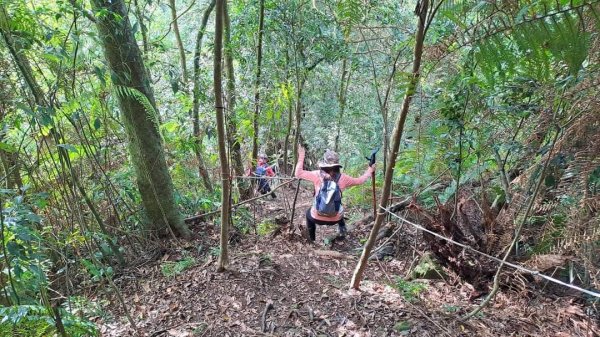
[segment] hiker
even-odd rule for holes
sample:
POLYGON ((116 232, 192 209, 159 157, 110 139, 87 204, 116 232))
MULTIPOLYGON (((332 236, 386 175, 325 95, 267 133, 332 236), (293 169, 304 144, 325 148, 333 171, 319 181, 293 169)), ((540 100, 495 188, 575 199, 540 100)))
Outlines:
POLYGON ((257 167, 255 171, 255 175, 259 177, 258 182, 258 191, 263 195, 269 193, 271 193, 272 198, 275 199, 276 197, 275 193, 271 191, 269 180, 263 177, 274 177, 275 174, 271 166, 268 165, 267 160, 268 157, 264 153, 260 153, 258 157, 257 163, 257 167))
POLYGON ((343 190, 349 187, 362 184, 367 181, 371 174, 375 169, 375 165, 369 166, 365 172, 359 178, 354 178, 340 172, 342 165, 339 164, 339 156, 336 152, 329 150, 325 152, 322 160, 318 162, 319 170, 309 171, 305 171, 303 167, 305 155, 305 149, 300 145, 298 152, 298 161, 295 170, 295 177, 313 182, 315 191, 313 205, 306 212, 306 220, 310 241, 314 243, 316 234, 316 225, 333 225, 338 224, 339 238, 345 238, 347 231, 343 215, 343 208, 341 204, 341 199, 343 190))

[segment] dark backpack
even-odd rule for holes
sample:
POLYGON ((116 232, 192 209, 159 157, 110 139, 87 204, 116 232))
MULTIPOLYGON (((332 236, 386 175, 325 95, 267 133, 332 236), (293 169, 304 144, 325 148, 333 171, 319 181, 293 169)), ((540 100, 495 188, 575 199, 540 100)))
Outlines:
POLYGON ((341 208, 341 203, 342 197, 341 190, 338 183, 341 176, 339 173, 333 180, 329 180, 321 179, 321 185, 315 198, 315 205, 314 205, 318 215, 328 217, 335 217, 339 212, 341 208))

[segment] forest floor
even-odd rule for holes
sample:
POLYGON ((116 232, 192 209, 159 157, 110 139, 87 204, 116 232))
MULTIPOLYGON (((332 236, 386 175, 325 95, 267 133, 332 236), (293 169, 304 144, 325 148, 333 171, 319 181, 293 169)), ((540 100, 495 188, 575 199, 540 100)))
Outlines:
MULTIPOLYGON (((473 299, 473 287, 448 271, 445 279, 402 281, 423 251, 416 242, 417 233, 408 229, 396 236, 396 254, 380 261, 370 261, 360 291, 349 290, 348 284, 361 252, 361 244, 370 232, 368 226, 351 227, 347 239, 325 244, 323 239, 336 234, 334 226, 317 226, 317 244, 310 244, 297 232, 277 231, 278 235, 247 234, 230 246, 230 264, 227 272, 216 273, 219 241, 219 228, 209 223, 194 225, 197 238, 180 246, 172 242, 172 249, 164 249, 155 254, 155 258, 130 269, 115 280, 122 293, 129 312, 135 321, 140 335, 153 337, 164 336, 556 336, 599 336, 598 320, 589 318, 581 301, 571 297, 558 297, 533 289, 502 289, 493 303, 474 318, 464 322, 458 319, 481 302, 481 297, 473 299), (180 272, 174 266, 190 261, 188 268, 180 272)), ((95 300, 108 300, 101 315, 95 318, 103 336, 131 336, 135 334, 114 294, 97 294, 95 300)), ((256 219, 273 218, 286 212, 283 200, 293 200, 294 189, 278 189, 278 199, 263 199, 255 202, 256 219)), ((310 191, 303 189, 296 205, 295 226, 301 225, 311 200, 310 191)))

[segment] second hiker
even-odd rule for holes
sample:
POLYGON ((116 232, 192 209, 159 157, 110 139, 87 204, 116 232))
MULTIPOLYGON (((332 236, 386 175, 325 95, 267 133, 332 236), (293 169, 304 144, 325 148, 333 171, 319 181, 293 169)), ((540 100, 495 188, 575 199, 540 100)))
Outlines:
POLYGON ((264 194, 271 193, 272 198, 275 199, 276 197, 275 193, 271 191, 270 184, 266 177, 274 177, 275 173, 272 167, 268 165, 267 158, 266 154, 262 153, 258 155, 257 166, 255 171, 255 175, 260 178, 258 178, 258 190, 260 194, 264 194))
POLYGON ((301 145, 298 151, 298 161, 295 170, 295 177, 313 182, 315 191, 313 204, 311 208, 306 211, 306 220, 308 231, 310 241, 314 241, 316 234, 316 225, 333 225, 338 224, 339 236, 343 238, 346 234, 346 229, 341 202, 342 194, 343 190, 349 187, 362 184, 367 181, 371 174, 375 169, 375 165, 368 167, 361 177, 355 178, 344 174, 339 170, 343 167, 339 164, 339 156, 336 152, 329 150, 326 151, 322 159, 318 164, 320 170, 306 171, 303 169, 305 150, 301 145))

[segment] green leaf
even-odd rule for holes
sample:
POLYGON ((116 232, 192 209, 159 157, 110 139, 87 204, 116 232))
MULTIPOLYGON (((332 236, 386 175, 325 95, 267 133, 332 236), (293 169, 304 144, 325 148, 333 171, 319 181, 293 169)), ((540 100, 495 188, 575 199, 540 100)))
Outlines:
POLYGON ((78 153, 78 150, 73 145, 69 144, 58 144, 57 147, 63 148, 70 152, 77 153, 78 153))
POLYGON ((14 241, 10 241, 6 244, 6 248, 9 254, 13 256, 18 258, 23 257, 22 250, 22 246, 18 244, 14 241))
POLYGON ((17 149, 12 145, 4 142, 0 142, 0 150, 10 153, 12 153, 16 152, 17 149))
POLYGON ((106 82, 105 77, 106 72, 104 68, 101 68, 97 66, 94 66, 94 71, 96 75, 101 82, 103 86, 106 86, 106 82))

